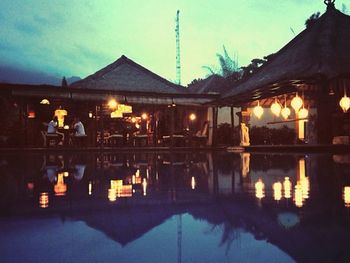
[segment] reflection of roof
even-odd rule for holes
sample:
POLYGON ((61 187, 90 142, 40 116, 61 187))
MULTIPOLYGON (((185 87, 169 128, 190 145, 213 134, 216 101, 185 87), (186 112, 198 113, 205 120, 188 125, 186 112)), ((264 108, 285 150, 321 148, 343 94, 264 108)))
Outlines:
POLYGON ((159 76, 131 60, 124 55, 111 64, 84 79, 73 83, 70 87, 100 90, 125 91, 141 92, 172 93, 186 93, 187 89, 182 86, 174 84, 159 76))
POLYGON ((320 76, 330 79, 341 76, 350 75, 350 29, 350 17, 335 9, 331 4, 325 13, 310 26, 297 36, 279 51, 266 63, 245 81, 225 94, 225 98, 236 96, 236 100, 255 100, 264 97, 269 97, 261 94, 268 91, 270 95, 283 93, 283 89, 290 89, 291 85, 300 83, 301 80, 306 82, 310 79, 317 80, 320 76), (251 93, 245 98, 240 98, 236 95, 251 93))

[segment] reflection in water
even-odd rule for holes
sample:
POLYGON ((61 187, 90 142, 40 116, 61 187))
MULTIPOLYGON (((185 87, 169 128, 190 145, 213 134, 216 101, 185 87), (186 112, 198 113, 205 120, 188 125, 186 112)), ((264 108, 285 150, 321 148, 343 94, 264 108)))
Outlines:
MULTIPOLYGON (((306 246, 317 262, 350 262, 350 260, 334 260, 339 254, 339 247, 344 247, 350 238, 350 223, 344 207, 350 207, 349 163, 334 163, 332 156, 311 155, 306 158, 299 155, 229 154, 221 154, 164 153, 119 154, 100 153, 79 155, 49 155, 43 165, 42 156, 34 158, 20 168, 16 166, 18 160, 12 161, 9 157, 0 167, 0 205, 6 200, 8 214, 27 219, 29 210, 30 216, 35 217, 38 209, 38 200, 40 208, 49 208, 44 213, 53 216, 57 215, 84 223, 90 230, 105 234, 103 238, 112 240, 121 252, 135 245, 145 246, 144 237, 153 230, 157 234, 150 240, 158 240, 163 244, 172 244, 177 233, 183 260, 198 262, 195 257, 188 259, 190 253, 186 243, 180 244, 182 232, 184 242, 189 235, 188 229, 196 229, 198 221, 210 224, 207 229, 200 232, 205 234, 201 240, 207 240, 205 235, 214 233, 221 238, 218 244, 206 244, 202 250, 218 251, 215 246, 227 248, 228 254, 238 247, 244 233, 251 233, 251 242, 258 240, 266 254, 272 257, 270 251, 266 251, 268 244, 272 244, 291 256, 296 262, 310 262, 310 258, 305 258, 306 246), (190 214, 195 220, 188 225, 177 224, 178 215, 190 214), (171 218, 171 227, 157 231, 158 227, 171 218), (325 236, 321 241, 319 237, 320 228, 325 236), (319 251, 320 243, 329 250, 319 251), (164 232, 169 234, 170 240, 164 238, 164 232), (105 208, 110 201, 115 203, 105 208), (70 198, 60 198, 66 194, 70 198), (286 242, 293 239, 299 242, 286 242), (310 193, 310 185, 314 190, 310 193), (332 178, 326 176, 332 173, 332 178)), ((231 262, 233 258, 227 258, 222 261, 215 257, 211 262, 231 262)), ((172 259, 176 258, 177 249, 170 245, 175 252, 170 255, 172 259)), ((67 224, 58 225, 68 233, 67 224)), ((198 242, 193 242, 194 248, 198 250, 198 242)), ((53 227, 48 225, 45 231, 51 231, 53 227)))
POLYGON ((277 182, 273 184, 273 190, 274 196, 274 200, 279 201, 282 199, 282 184, 279 182, 277 182))
POLYGON ((146 196, 147 194, 147 179, 145 178, 143 178, 142 186, 143 190, 143 195, 146 196))
POLYGON ((191 189, 194 190, 196 186, 195 178, 193 175, 191 178, 191 189))
POLYGON ((241 159, 241 163, 242 175, 243 178, 247 177, 248 174, 250 169, 250 153, 241 153, 240 155, 241 159))
POLYGON ((289 178, 290 177, 285 177, 284 180, 283 184, 284 192, 284 196, 286 199, 290 199, 292 194, 292 184, 289 178))
POLYGON ((265 186, 261 179, 259 179, 258 182, 255 183, 255 194, 258 199, 261 199, 265 197, 265 186))
POLYGON ((294 201, 296 206, 300 208, 304 205, 305 200, 309 198, 310 185, 309 180, 309 179, 306 174, 306 162, 305 158, 300 158, 298 164, 298 170, 297 183, 295 186, 295 194, 294 201))
POLYGON ((49 196, 47 192, 42 192, 41 194, 40 192, 39 199, 39 207, 43 208, 47 208, 49 205, 49 196))
POLYGON ((54 187, 54 191, 56 196, 65 196, 66 194, 67 189, 67 185, 64 183, 64 179, 65 173, 58 173, 57 177, 57 181, 54 187))
POLYGON ((88 195, 92 195, 92 181, 89 181, 88 188, 88 195))
POLYGON ((343 198, 345 206, 346 207, 348 207, 346 208, 350 207, 350 186, 345 186, 343 189, 343 198))

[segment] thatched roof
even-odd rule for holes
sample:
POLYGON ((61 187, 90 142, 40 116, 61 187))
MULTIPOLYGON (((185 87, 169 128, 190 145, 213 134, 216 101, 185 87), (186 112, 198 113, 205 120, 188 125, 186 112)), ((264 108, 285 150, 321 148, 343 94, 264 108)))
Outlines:
POLYGON ((197 82, 191 85, 189 85, 189 93, 206 94, 215 93, 222 94, 226 92, 229 88, 229 87, 226 80, 221 76, 214 74, 205 79, 197 81, 197 82))
POLYGON ((329 4, 326 12, 310 26, 298 35, 278 52, 274 54, 272 58, 247 79, 224 95, 227 102, 238 102, 249 101, 280 94, 296 89, 298 85, 324 79, 331 80, 340 77, 350 77, 350 17, 342 13, 336 9, 333 4, 329 4))
POLYGON ((181 85, 177 85, 163 78, 140 65, 123 55, 116 61, 84 79, 71 84, 71 87, 84 89, 105 90, 117 91, 140 92, 148 92, 174 94, 179 93, 187 93, 187 89, 181 85))

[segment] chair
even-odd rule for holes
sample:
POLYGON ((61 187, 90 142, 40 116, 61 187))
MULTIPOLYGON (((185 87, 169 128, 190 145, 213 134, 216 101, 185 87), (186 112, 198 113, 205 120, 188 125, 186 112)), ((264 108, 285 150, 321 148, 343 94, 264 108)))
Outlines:
POLYGON ((110 145, 116 146, 117 145, 123 145, 124 141, 124 136, 121 134, 112 134, 110 135, 106 138, 106 141, 109 146, 110 145))
POLYGON ((133 137, 134 142, 134 146, 141 146, 143 145, 148 146, 148 135, 146 134, 135 134, 133 137))
MULTIPOLYGON (((174 146, 185 146, 185 136, 181 134, 173 134, 173 140, 174 146)), ((169 135, 164 135, 166 136, 162 136, 163 142, 166 145, 170 145, 171 143, 171 136, 169 135)))
POLYGON ((203 145, 204 146, 206 144, 208 136, 208 122, 204 122, 204 123, 201 129, 194 135, 193 134, 193 139, 196 144, 199 144, 199 146, 203 145))
POLYGON ((72 139, 73 146, 80 147, 86 147, 87 145, 87 135, 74 135, 71 137, 72 139))
POLYGON ((46 147, 55 147, 57 146, 59 141, 60 141, 60 136, 58 134, 54 133, 48 133, 45 131, 41 131, 41 133, 43 140, 43 145, 46 147))

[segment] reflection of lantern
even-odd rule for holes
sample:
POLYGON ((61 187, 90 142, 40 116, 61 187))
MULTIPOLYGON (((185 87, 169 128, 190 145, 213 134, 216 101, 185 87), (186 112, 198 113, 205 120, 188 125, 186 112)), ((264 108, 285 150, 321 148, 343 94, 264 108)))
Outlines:
POLYGON ((298 113, 298 117, 301 119, 307 118, 308 116, 308 110, 303 107, 298 113))
POLYGON ((194 190, 196 185, 195 178, 193 175, 191 178, 191 189, 194 190))
POLYGON ((287 199, 291 198, 292 188, 292 184, 289 179, 289 177, 285 177, 284 180, 283 184, 284 192, 284 197, 287 199))
POLYGON ((279 182, 277 182, 273 184, 273 187, 274 199, 277 201, 281 200, 282 196, 282 184, 279 182))
POLYGON ((302 188, 300 184, 298 184, 295 186, 294 201, 296 206, 298 207, 302 207, 303 205, 303 193, 302 188))
POLYGON ((265 188, 265 186, 261 179, 259 179, 258 182, 255 183, 255 193, 257 198, 261 199, 265 197, 264 186, 265 188))
POLYGON ((350 186, 345 186, 343 189, 343 198, 345 206, 346 207, 348 207, 346 208, 350 207, 350 186))
POLYGON ((339 103, 339 104, 345 114, 349 109, 350 107, 350 100, 349 96, 348 98, 346 93, 344 90, 344 95, 341 99, 339 103))
POLYGON ((275 102, 272 103, 271 107, 271 111, 274 115, 278 117, 280 115, 281 111, 281 107, 277 100, 277 98, 275 98, 275 102))
POLYGON ((39 200, 39 206, 42 208, 47 208, 49 204, 49 197, 47 192, 42 192, 44 193, 40 193, 39 200))
POLYGON ((142 186, 143 190, 143 195, 146 196, 147 192, 147 179, 145 178, 143 178, 142 186))
POLYGON ((264 111, 262 107, 260 105, 258 100, 258 105, 254 107, 253 112, 255 116, 259 119, 260 119, 263 114, 264 111))
POLYGON ((67 190, 67 186, 64 182, 64 173, 59 173, 58 175, 57 182, 54 187, 54 191, 56 196, 63 196, 65 195, 67 190))
POLYGON ((297 93, 296 92, 296 96, 292 99, 291 104, 291 105, 295 111, 296 112, 298 112, 301 107, 302 107, 303 103, 302 99, 299 97, 297 93))
POLYGON ((91 195, 92 195, 92 183, 93 182, 89 181, 88 188, 88 194, 91 195))

